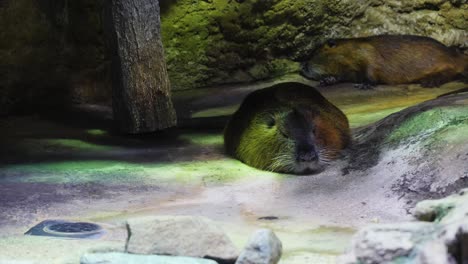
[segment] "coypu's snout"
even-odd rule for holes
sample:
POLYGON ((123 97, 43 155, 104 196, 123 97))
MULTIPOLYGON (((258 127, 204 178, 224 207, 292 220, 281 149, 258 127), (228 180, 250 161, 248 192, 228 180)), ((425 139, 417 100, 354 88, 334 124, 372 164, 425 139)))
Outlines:
POLYGON ((305 77, 309 79, 319 80, 321 77, 321 76, 317 71, 313 69, 308 61, 305 61, 300 63, 300 74, 305 77))
POLYGON ((318 160, 318 155, 315 149, 312 145, 306 147, 302 146, 297 150, 296 159, 297 162, 313 162, 318 160))
POLYGON ((296 106, 286 118, 288 130, 287 132, 294 141, 295 146, 292 155, 294 163, 294 169, 295 173, 301 174, 312 171, 317 171, 321 168, 319 153, 316 144, 316 140, 314 132, 315 130, 315 126, 312 121, 312 120, 316 114, 313 109, 307 106, 296 106))
POLYGON ((294 166, 294 172, 298 174, 302 174, 315 173, 323 169, 323 164, 320 163, 320 159, 315 147, 311 144, 302 145, 301 146, 299 142, 295 152, 296 160, 294 166))

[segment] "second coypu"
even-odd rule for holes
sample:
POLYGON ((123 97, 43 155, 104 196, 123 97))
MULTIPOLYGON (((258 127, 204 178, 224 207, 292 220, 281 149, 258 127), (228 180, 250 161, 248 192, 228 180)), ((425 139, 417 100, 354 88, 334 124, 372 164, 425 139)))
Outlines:
POLYGON ((269 88, 258 90, 248 95, 239 108, 234 114, 225 129, 224 136, 224 142, 227 153, 247 164, 260 169, 280 172, 300 174, 316 172, 322 170, 330 161, 339 157, 340 152, 350 143, 351 139, 348 121, 345 115, 312 87, 299 83, 289 82, 275 85, 269 88))
POLYGON ((434 39, 427 37, 407 35, 382 35, 369 37, 331 40, 316 50, 312 58, 302 64, 302 72, 306 77, 319 80, 327 84, 339 81, 346 81, 360 83, 365 85, 382 84, 420 83, 423 87, 434 87, 459 78, 468 79, 468 56, 461 53, 454 49, 449 48, 434 39))

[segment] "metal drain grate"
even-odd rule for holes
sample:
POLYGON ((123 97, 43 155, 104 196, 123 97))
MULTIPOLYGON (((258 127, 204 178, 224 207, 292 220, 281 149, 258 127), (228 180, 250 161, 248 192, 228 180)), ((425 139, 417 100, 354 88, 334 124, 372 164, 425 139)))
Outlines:
POLYGON ((98 238, 104 234, 104 230, 98 225, 93 223, 81 222, 72 222, 60 220, 47 220, 40 223, 29 230, 24 235, 45 236, 57 237, 70 238, 80 239, 89 238, 98 238))

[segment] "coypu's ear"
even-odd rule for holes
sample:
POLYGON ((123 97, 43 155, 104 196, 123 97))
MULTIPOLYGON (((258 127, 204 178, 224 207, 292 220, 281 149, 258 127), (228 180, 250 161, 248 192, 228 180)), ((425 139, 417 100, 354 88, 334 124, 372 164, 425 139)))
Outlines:
POLYGON ((332 39, 328 39, 330 40, 327 40, 326 45, 327 43, 327 46, 332 48, 336 46, 337 45, 336 40, 332 39))

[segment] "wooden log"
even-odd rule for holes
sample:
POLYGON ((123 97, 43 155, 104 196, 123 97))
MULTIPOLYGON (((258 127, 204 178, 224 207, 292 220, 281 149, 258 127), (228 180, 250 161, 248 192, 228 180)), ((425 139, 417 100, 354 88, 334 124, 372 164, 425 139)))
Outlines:
POLYGON ((108 0, 105 18, 108 43, 112 61, 113 105, 114 119, 118 122, 120 130, 125 133, 145 133, 165 129, 176 125, 176 114, 171 99, 170 83, 165 62, 160 27, 160 8, 157 0, 108 0))

